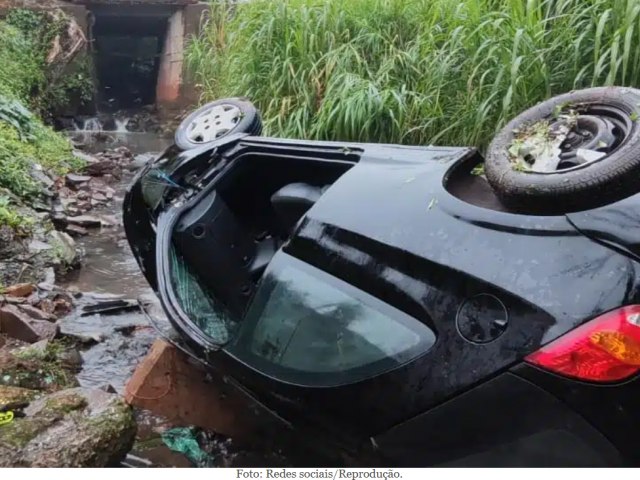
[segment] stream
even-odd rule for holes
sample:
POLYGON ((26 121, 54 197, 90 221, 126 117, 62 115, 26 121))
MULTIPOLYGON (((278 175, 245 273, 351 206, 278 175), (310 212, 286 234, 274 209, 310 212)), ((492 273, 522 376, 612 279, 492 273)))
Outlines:
MULTIPOLYGON (((156 327, 167 333, 172 330, 158 301, 141 272, 130 250, 123 230, 121 216, 124 193, 135 172, 126 172, 113 187, 117 192, 112 203, 106 206, 92 210, 92 214, 114 217, 118 220, 115 227, 105 228, 75 240, 82 253, 82 266, 59 281, 61 286, 76 294, 77 308, 61 322, 61 332, 97 340, 82 352, 83 366, 77 377, 81 386, 94 387, 112 386, 118 393, 123 394, 127 382, 137 365, 160 335, 156 327), (137 311, 112 315, 81 315, 82 307, 104 299, 140 299, 151 305, 150 312, 156 321, 152 327, 145 316, 137 311)), ((173 426, 166 420, 147 411, 137 410, 138 438, 126 464, 144 467, 188 467, 192 465, 185 456, 171 451, 161 442, 160 433, 173 426)), ((74 141, 82 143, 84 152, 93 153, 125 146, 135 155, 160 153, 171 143, 171 139, 151 133, 100 132, 69 132, 74 141)), ((287 456, 278 451, 250 451, 234 448, 232 440, 202 431, 200 437, 202 446, 215 460, 215 465, 223 467, 246 466, 291 466, 287 456)))
MULTIPOLYGON (((109 384, 122 394, 125 384, 140 360, 145 354, 158 335, 142 314, 137 312, 106 316, 100 314, 81 316, 79 311, 83 305, 108 298, 142 299, 150 301, 156 301, 153 292, 142 275, 129 249, 121 223, 121 212, 124 193, 133 173, 126 172, 114 187, 116 195, 110 205, 94 210, 93 213, 112 216, 118 219, 116 227, 104 228, 100 231, 77 239, 77 245, 83 254, 82 267, 70 273, 61 283, 64 288, 83 293, 75 313, 63 320, 61 327, 63 332, 103 340, 83 353, 84 366, 77 378, 82 386, 97 387, 109 384)), ((134 155, 161 152, 169 145, 170 141, 155 134, 137 133, 117 133, 101 134, 98 141, 95 135, 83 134, 81 139, 89 153, 122 146, 129 148, 134 155)))

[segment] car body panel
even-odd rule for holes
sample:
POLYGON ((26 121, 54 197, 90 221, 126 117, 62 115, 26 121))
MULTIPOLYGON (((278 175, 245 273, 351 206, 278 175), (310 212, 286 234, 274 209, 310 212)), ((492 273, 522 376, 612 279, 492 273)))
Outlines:
POLYGON ((640 377, 636 376, 625 381, 612 384, 597 384, 573 380, 568 380, 529 364, 523 363, 513 367, 512 373, 530 382, 534 383, 559 399, 566 407, 584 418, 604 435, 617 448, 624 460, 626 466, 640 467, 640 458, 637 453, 640 448, 640 438, 637 434, 635 426, 640 424, 640 377))
MULTIPOLYGON (((302 431, 315 432, 349 454, 371 459, 371 436, 383 447, 380 454, 399 465, 416 465, 402 450, 402 437, 411 444, 418 431, 440 424, 427 415, 473 392, 489 409, 497 392, 516 392, 523 409, 534 409, 527 396, 540 399, 539 415, 551 419, 536 430, 528 411, 523 412, 521 444, 504 433, 512 420, 497 413, 492 417, 505 440, 496 438, 484 454, 468 442, 442 455, 433 451, 422 464, 489 464, 505 452, 504 444, 521 448, 523 465, 534 459, 540 442, 580 449, 584 453, 603 447, 591 464, 616 464, 620 461, 594 429, 570 412, 570 436, 551 434, 564 410, 551 395, 507 372, 528 354, 592 318, 623 305, 640 302, 638 290, 638 264, 632 256, 598 240, 605 234, 622 238, 623 233, 588 215, 546 216, 520 215, 478 207, 453 196, 446 188, 447 178, 458 165, 480 157, 474 149, 462 148, 415 147, 243 137, 213 151, 167 153, 180 161, 170 161, 169 176, 192 164, 201 164, 204 174, 198 188, 155 208, 145 206, 139 180, 151 167, 140 173, 125 198, 125 227, 131 247, 147 279, 159 296, 172 322, 199 357, 232 378, 269 409, 302 431), (250 154, 354 163, 352 167, 330 186, 304 216, 275 257, 290 256, 350 284, 424 323, 438 335, 434 346, 422 355, 391 371, 350 384, 321 388, 277 380, 242 362, 197 331, 178 306, 167 279, 168 252, 173 229, 183 215, 223 181, 237 159, 250 154), (466 316, 468 306, 481 296, 500 308, 477 310, 466 316), (497 330, 494 324, 468 323, 475 316, 499 320, 497 330), (584 441, 578 442, 571 431, 584 441)), ((437 436, 425 443, 415 444, 414 455, 422 448, 434 449, 437 436)), ((481 428, 481 416, 469 413, 470 424, 481 428)), ((469 409, 470 402, 462 401, 451 411, 469 409)), ((572 463, 571 457, 559 455, 556 461, 572 463)), ((627 200, 631 209, 640 195, 627 200)))
POLYGON ((505 373, 433 409, 394 428, 375 439, 381 455, 388 456, 397 465, 404 467, 438 466, 445 467, 589 467, 618 466, 624 463, 619 454, 611 443, 585 420, 552 395, 537 386, 510 373, 505 373))

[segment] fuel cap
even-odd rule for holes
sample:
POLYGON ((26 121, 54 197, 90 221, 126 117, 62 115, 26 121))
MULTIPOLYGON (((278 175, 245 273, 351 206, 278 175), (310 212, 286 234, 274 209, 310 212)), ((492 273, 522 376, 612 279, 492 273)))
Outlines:
POLYGON ((508 326, 508 315, 507 310, 503 302, 493 295, 489 294, 478 294, 464 301, 457 313, 456 322, 457 328, 461 336, 467 340, 474 343, 488 343, 500 337, 506 330, 508 326))

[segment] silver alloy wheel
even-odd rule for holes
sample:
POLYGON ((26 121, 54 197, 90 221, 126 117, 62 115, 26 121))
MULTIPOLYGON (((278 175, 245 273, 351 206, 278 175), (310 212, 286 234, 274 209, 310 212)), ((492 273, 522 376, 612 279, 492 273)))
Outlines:
POLYGON ((186 134, 190 141, 197 143, 207 143, 223 136, 231 132, 238 124, 243 116, 240 108, 230 104, 222 104, 211 107, 199 115, 188 125, 186 134))

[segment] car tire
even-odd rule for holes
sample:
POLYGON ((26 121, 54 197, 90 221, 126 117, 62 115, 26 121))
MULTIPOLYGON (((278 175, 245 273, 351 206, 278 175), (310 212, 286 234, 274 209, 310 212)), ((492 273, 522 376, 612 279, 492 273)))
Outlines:
MULTIPOLYGON (((592 208, 616 201, 639 191, 640 161, 640 90, 621 87, 603 87, 576 91, 555 97, 541 103, 517 116, 498 133, 491 143, 486 154, 485 171, 487 179, 503 204, 514 212, 536 214, 559 214, 592 208), (559 158, 570 156, 569 164, 560 160, 554 171, 536 171, 514 167, 513 147, 518 135, 541 122, 555 128, 562 110, 571 114, 559 118, 570 118, 573 126, 553 151, 560 152, 548 165, 552 165, 559 158), (593 144, 599 138, 607 140, 593 144)), ((544 163, 547 156, 540 154, 540 161, 544 163)), ((538 159, 528 166, 537 165, 538 159)))
POLYGON ((224 141, 224 139, 232 134, 243 133, 251 135, 259 135, 263 129, 259 113, 255 106, 249 101, 238 98, 228 98, 211 102, 195 110, 182 121, 175 133, 175 144, 183 150, 187 150, 200 147, 204 145, 213 145, 224 141))

